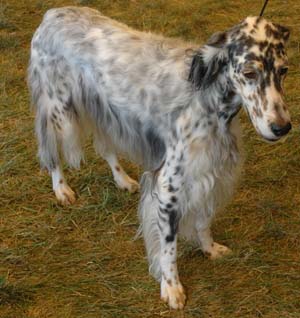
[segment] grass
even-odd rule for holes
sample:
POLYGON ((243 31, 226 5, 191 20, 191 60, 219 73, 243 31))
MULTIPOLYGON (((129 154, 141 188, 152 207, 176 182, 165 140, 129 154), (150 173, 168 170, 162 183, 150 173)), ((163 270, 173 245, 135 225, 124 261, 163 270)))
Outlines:
MULTIPOLYGON (((179 1, 89 0, 9 0, 0 2, 0 317, 7 318, 140 317, 193 317, 232 318, 237 317, 300 318, 300 218, 300 160, 299 141, 300 103, 299 2, 270 1, 265 14, 274 21, 290 27, 292 32, 288 50, 290 61, 290 71, 286 81, 286 93, 294 128, 285 141, 275 145, 266 144, 257 136, 245 115, 241 117, 245 147, 245 166, 243 176, 232 202, 216 220, 214 231, 217 240, 231 247, 234 252, 232 256, 213 263, 205 258, 198 250, 184 242, 180 242, 179 270, 188 294, 188 301, 184 312, 173 312, 159 301, 159 287, 149 275, 142 240, 133 241, 138 226, 136 214, 138 195, 131 195, 116 189, 107 165, 95 155, 87 144, 87 162, 80 171, 68 171, 68 181, 79 196, 76 204, 66 209, 57 205, 52 191, 49 177, 39 171, 33 127, 34 118, 29 109, 29 100, 25 78, 31 37, 46 10, 52 7, 72 4, 93 6, 105 14, 139 29, 148 30, 203 43, 214 31, 223 30, 250 15, 258 14, 264 1, 202 0, 179 1)), ((137 179, 141 172, 138 167, 125 163, 127 171, 137 179)))

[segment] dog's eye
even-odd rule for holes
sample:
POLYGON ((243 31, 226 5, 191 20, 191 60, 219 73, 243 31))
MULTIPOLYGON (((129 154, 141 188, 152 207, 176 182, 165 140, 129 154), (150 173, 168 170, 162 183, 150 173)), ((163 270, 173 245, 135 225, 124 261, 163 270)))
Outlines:
POLYGON ((286 75, 288 71, 288 67, 281 67, 279 70, 280 77, 281 76, 285 76, 286 75))
POLYGON ((246 71, 244 71, 243 74, 246 78, 254 80, 257 79, 258 75, 257 72, 250 70, 246 71))

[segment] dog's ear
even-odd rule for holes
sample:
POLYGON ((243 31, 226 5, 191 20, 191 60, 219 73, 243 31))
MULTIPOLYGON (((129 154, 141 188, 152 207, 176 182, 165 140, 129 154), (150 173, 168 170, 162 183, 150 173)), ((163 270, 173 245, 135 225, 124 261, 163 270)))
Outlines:
POLYGON ((226 45, 227 39, 227 34, 223 32, 219 32, 212 35, 205 46, 198 52, 194 56, 192 61, 191 66, 189 77, 189 81, 191 81, 196 89, 206 88, 210 86, 217 78, 220 72, 227 63, 226 45))

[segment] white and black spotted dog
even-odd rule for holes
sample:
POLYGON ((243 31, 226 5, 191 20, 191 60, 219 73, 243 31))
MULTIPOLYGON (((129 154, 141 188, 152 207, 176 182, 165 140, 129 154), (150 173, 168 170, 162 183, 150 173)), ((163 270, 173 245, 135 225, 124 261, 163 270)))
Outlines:
POLYGON ((119 187, 133 191, 138 190, 138 183, 129 177, 120 166, 116 154, 120 153, 135 162, 144 166, 146 172, 141 180, 142 194, 139 209, 141 228, 145 241, 151 272, 161 283, 161 298, 169 304, 171 308, 183 308, 186 297, 178 276, 176 261, 176 242, 178 234, 198 243, 205 254, 214 259, 228 253, 230 249, 213 241, 210 231, 211 222, 216 212, 224 205, 231 193, 240 168, 240 134, 237 116, 242 103, 258 133, 267 141, 276 141, 291 129, 290 116, 283 100, 282 84, 287 71, 287 59, 284 48, 290 32, 284 27, 268 22, 264 18, 250 17, 227 31, 213 35, 205 46, 199 47, 176 40, 137 31, 101 15, 98 11, 87 8, 67 7, 48 11, 33 38, 29 71, 29 83, 36 112, 36 132, 39 144, 39 155, 42 165, 48 169, 52 176, 53 186, 57 199, 65 204, 72 203, 75 199, 74 193, 68 185, 63 175, 60 160, 61 153, 69 165, 78 167, 83 155, 81 146, 85 137, 92 134, 96 150, 110 165, 115 181, 119 187))

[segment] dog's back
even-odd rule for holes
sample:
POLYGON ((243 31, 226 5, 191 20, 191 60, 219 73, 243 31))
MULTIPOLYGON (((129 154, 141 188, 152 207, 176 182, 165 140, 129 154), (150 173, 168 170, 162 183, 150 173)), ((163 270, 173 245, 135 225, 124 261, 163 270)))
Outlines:
POLYGON ((160 135, 160 126, 164 126, 164 121, 170 120, 171 114, 188 103, 191 94, 190 90, 181 88, 190 86, 187 80, 187 69, 184 58, 188 46, 176 40, 172 40, 133 30, 122 24, 103 16, 93 9, 68 7, 48 10, 32 41, 29 80, 33 104, 36 108, 36 130, 39 141, 39 153, 42 164, 50 170, 56 166, 59 160, 59 145, 61 144, 65 159, 72 166, 78 167, 83 156, 81 148, 82 140, 87 134, 94 133, 96 150, 101 153, 106 148, 112 148, 114 152, 123 152, 132 160, 149 168, 159 167, 164 155, 164 142, 160 135), (178 91, 186 93, 178 95, 178 91))

